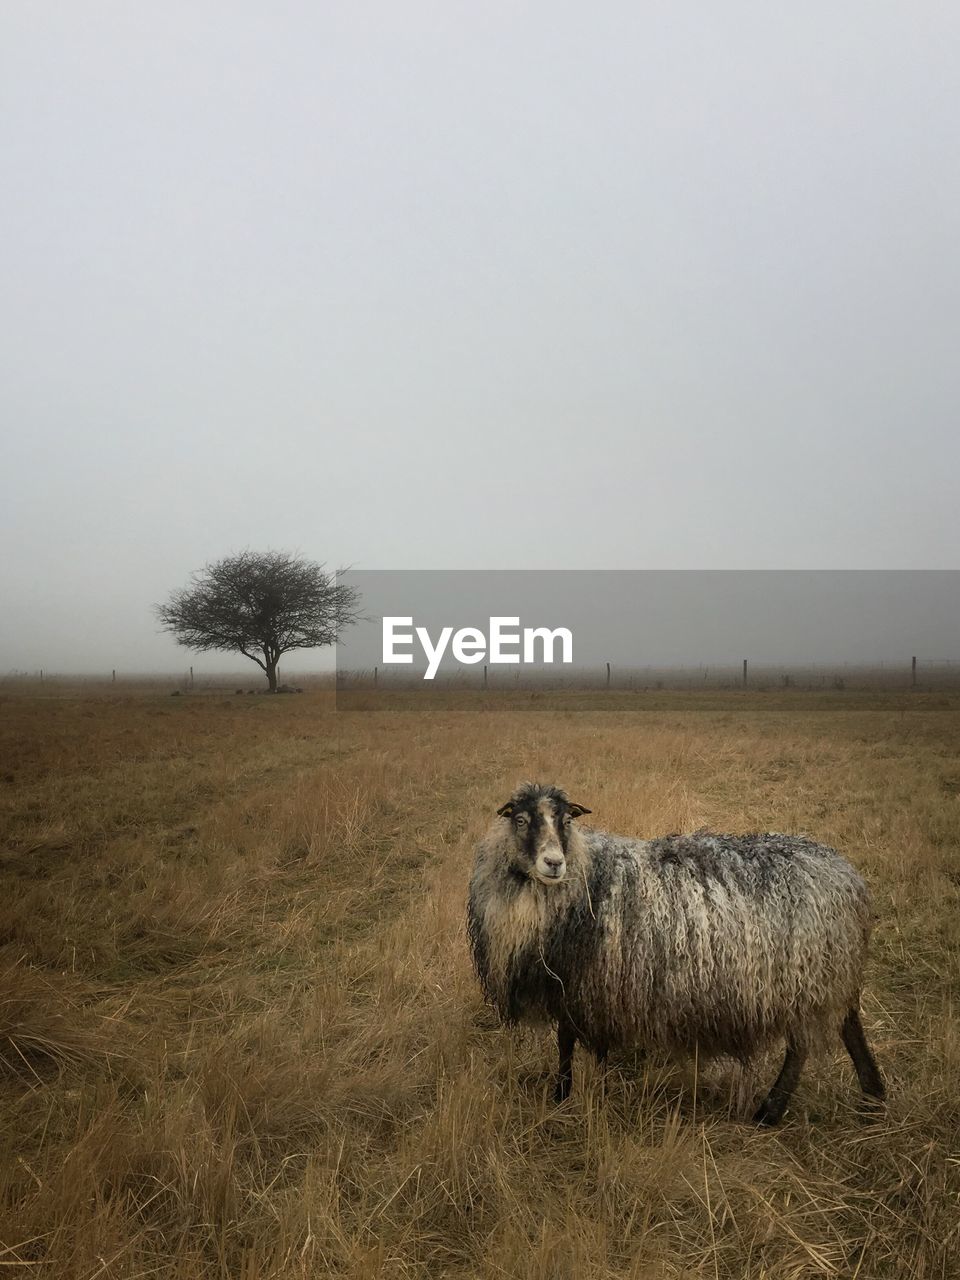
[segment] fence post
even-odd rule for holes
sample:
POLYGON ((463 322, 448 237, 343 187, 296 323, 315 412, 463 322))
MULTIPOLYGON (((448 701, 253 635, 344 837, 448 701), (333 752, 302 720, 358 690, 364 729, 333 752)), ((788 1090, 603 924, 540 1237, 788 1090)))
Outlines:
POLYGON ((376 665, 374 668, 374 687, 376 688, 378 684, 378 668, 376 665))
POLYGON ((743 660, 743 666, 742 683, 744 688, 747 688, 748 678, 748 662, 745 657, 743 660))
POLYGON ((116 669, 112 669, 112 682, 116 682, 116 669))
POLYGON ((190 684, 192 689, 194 682, 194 670, 192 664, 190 670, 190 684))
POLYGON ((486 690, 488 686, 487 673, 488 669, 486 663, 483 668, 483 689, 486 690))
POLYGON ((912 674, 911 683, 912 687, 916 687, 917 679, 917 656, 912 656, 912 674))
POLYGON ((611 680, 611 665, 609 661, 606 664, 606 686, 608 690, 610 688, 611 680))

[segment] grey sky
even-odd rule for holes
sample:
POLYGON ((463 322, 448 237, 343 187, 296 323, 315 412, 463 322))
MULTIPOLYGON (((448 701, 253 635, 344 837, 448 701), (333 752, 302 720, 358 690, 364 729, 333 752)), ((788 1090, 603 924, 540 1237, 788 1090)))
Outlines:
POLYGON ((4 441, 0 474, 0 669, 182 668, 190 659, 156 631, 148 607, 205 561, 244 546, 274 546, 363 567, 956 567, 958 433, 960 10, 935 3, 694 4, 245 4, 8 0, 0 11, 0 392, 4 441))

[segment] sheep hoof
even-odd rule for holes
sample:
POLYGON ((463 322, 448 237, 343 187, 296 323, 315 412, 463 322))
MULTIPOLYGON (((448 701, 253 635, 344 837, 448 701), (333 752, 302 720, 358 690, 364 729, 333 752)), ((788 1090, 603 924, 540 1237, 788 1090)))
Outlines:
POLYGON ((783 1111, 774 1107, 770 1106, 768 1100, 765 1100, 758 1109, 754 1115, 752 1121, 754 1125, 765 1127, 774 1127, 778 1125, 782 1119, 783 1111))
POLYGON ((886 1105, 884 1096, 864 1096, 859 1099, 857 1109, 861 1121, 865 1123, 874 1123, 885 1118, 886 1114, 886 1105))

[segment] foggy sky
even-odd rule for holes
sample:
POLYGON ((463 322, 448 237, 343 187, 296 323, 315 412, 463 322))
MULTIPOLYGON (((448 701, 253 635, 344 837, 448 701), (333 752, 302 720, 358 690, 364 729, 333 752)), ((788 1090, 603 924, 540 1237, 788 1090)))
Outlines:
MULTIPOLYGON (((0 8, 0 424, 0 670, 182 669, 191 658, 158 632, 149 607, 205 562, 244 547, 275 547, 361 568, 955 568, 958 440, 960 10, 941 4, 557 3, 166 3, 10 0, 0 8)), ((231 665, 207 655, 198 670, 231 665)))

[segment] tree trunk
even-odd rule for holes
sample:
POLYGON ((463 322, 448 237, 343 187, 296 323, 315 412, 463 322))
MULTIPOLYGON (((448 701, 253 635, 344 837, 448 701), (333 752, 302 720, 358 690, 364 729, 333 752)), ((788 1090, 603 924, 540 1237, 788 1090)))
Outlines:
POLYGON ((266 666, 266 672, 269 686, 269 690, 272 694, 277 692, 277 661, 268 659, 266 666))

